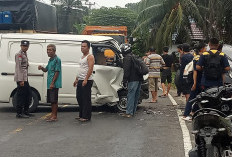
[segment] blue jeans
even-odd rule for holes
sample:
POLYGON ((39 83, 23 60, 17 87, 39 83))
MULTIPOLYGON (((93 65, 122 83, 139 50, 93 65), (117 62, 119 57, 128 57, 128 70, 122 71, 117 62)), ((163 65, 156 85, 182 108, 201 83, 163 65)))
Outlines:
POLYGON ((195 87, 197 88, 193 91, 191 91, 190 96, 187 102, 185 107, 184 116, 189 116, 191 112, 192 108, 192 103, 190 102, 189 101, 193 99, 201 92, 201 88, 199 87, 195 87))
POLYGON ((128 84, 128 88, 127 101, 126 114, 134 115, 136 111, 140 95, 141 83, 140 81, 132 81, 134 82, 129 82, 128 84))

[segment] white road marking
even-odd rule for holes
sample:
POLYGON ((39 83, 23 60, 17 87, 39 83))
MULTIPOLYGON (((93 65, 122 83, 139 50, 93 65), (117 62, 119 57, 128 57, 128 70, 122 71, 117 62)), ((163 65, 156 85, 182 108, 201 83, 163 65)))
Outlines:
MULTIPOLYGON (((181 128, 183 136, 184 147, 185 153, 185 157, 189 157, 188 153, 192 148, 192 146, 190 136, 189 131, 184 120, 183 119, 182 120, 180 116, 182 113, 180 109, 177 109, 177 113, 179 120, 179 121, 181 128)), ((176 102, 170 94, 168 96, 174 106, 177 106, 177 103, 176 102)))

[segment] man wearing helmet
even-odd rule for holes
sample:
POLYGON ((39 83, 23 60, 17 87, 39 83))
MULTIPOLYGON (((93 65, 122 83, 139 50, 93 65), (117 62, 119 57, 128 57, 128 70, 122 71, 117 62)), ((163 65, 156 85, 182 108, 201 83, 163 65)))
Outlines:
POLYGON ((128 91, 127 98, 127 102, 126 113, 121 115, 128 118, 129 118, 133 116, 135 114, 137 107, 140 95, 141 83, 143 80, 143 76, 137 73, 133 63, 132 56, 131 46, 127 44, 125 44, 121 46, 122 53, 124 57, 123 60, 123 68, 124 72, 123 81, 124 84, 127 84, 128 91))

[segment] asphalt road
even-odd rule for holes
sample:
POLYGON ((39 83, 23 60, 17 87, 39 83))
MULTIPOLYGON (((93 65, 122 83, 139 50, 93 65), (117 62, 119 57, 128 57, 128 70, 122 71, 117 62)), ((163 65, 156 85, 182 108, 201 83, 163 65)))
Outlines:
POLYGON ((50 107, 41 106, 36 113, 34 113, 35 116, 29 119, 15 119, 15 111, 11 105, 12 104, 0 104, 0 157, 183 157, 185 156, 182 131, 180 125, 176 109, 168 98, 160 98, 157 103, 153 103, 143 102, 139 107, 135 116, 131 118, 120 117, 118 113, 114 112, 108 107, 93 107, 93 113, 92 120, 86 123, 82 123, 74 119, 78 116, 78 111, 76 106, 72 106, 60 105, 57 122, 47 122, 44 120, 50 112, 50 107))

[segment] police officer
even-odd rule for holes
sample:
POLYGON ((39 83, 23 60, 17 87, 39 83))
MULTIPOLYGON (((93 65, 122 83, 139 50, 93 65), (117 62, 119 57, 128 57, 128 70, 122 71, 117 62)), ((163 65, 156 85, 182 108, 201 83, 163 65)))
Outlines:
POLYGON ((21 49, 15 56, 15 64, 16 62, 15 69, 15 73, 14 80, 16 81, 17 85, 17 102, 16 109, 17 113, 16 118, 28 118, 33 115, 29 113, 29 105, 31 101, 31 89, 28 82, 28 66, 29 66, 28 62, 27 51, 29 47, 29 41, 23 40, 21 42, 21 49))

